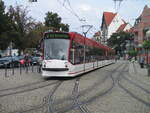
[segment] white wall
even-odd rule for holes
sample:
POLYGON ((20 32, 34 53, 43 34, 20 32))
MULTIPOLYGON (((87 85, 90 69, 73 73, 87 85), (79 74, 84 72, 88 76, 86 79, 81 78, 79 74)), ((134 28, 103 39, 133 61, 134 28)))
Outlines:
POLYGON ((124 31, 131 29, 133 27, 129 24, 128 23, 124 29, 124 31))
POLYGON ((108 40, 112 34, 117 31, 117 30, 120 26, 120 25, 124 24, 124 23, 120 16, 117 14, 112 21, 108 28, 108 40))

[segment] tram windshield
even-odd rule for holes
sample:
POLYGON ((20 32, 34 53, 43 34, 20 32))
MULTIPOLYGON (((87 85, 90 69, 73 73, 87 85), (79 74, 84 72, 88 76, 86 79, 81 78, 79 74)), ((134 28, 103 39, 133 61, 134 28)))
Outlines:
POLYGON ((44 59, 47 60, 57 59, 58 60, 67 60, 69 45, 69 39, 45 39, 44 42, 44 59))

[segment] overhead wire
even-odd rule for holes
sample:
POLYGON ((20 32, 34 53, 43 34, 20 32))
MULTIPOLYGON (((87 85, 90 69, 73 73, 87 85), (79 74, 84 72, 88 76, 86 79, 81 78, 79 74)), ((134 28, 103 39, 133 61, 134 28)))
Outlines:
MULTIPOLYGON (((86 19, 82 18, 75 12, 75 10, 73 9, 69 0, 64 0, 63 3, 60 0, 57 0, 59 4, 61 5, 72 14, 79 20, 79 22, 81 22, 82 24, 88 24, 89 25, 89 23, 86 21, 86 19), (69 6, 69 8, 66 6, 66 4, 69 6)), ((93 29, 97 31, 97 28, 94 25, 92 25, 93 26, 92 29, 93 29)), ((95 32, 93 31, 93 35, 95 32)), ((82 27, 82 26, 81 27, 82 27)), ((83 28, 82 28, 83 29, 83 28)))
POLYGON ((123 0, 113 0, 114 2, 114 7, 116 11, 117 12, 118 12, 121 6, 121 4, 123 0), (116 6, 118 5, 118 7, 116 6), (118 1, 118 4, 117 3, 118 1))
MULTIPOLYGON (((65 3, 63 3, 60 0, 57 0, 59 4, 61 5, 72 14, 80 21, 81 20, 80 17, 72 9, 71 10, 68 7, 66 7, 65 3)), ((66 0, 63 1, 66 1, 66 0)), ((67 1, 68 1, 68 0, 67 1)))

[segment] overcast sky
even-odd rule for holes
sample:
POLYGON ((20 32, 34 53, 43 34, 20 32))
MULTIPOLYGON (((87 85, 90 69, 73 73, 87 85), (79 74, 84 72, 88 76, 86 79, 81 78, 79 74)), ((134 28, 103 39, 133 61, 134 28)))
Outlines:
POLYGON ((68 3, 67 0, 36 0, 39 2, 33 3, 28 2, 28 0, 2 0, 4 1, 6 6, 12 5, 15 6, 16 4, 20 5, 27 6, 30 11, 30 15, 37 21, 41 21, 42 22, 44 21, 45 13, 49 11, 55 12, 59 14, 59 15, 62 19, 63 23, 66 23, 70 25, 70 31, 74 31, 77 32, 82 33, 82 30, 80 26, 84 24, 92 25, 94 26, 90 31, 88 34, 89 37, 93 35, 93 33, 99 30, 100 28, 102 17, 103 11, 118 12, 125 21, 131 23, 132 26, 136 17, 137 18, 141 13, 145 5, 148 5, 150 8, 150 0, 123 0, 119 9, 119 3, 116 4, 116 9, 113 0, 69 0, 71 5, 72 9, 70 8, 68 3), (76 16, 70 12, 73 9, 77 16, 76 16), (83 20, 86 20, 86 24, 84 21, 79 21, 79 18, 83 20), (118 9, 120 10, 115 10, 118 9))

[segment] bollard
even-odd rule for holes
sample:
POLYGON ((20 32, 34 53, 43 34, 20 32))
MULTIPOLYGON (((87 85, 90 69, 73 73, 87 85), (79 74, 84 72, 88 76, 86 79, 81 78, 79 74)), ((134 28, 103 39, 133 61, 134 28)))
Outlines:
POLYGON ((41 65, 39 65, 39 73, 41 73, 41 65))
POLYGON ((22 73, 22 67, 21 62, 19 66, 20 70, 20 76, 22 73))
POLYGON ((36 65, 37 69, 37 74, 39 72, 38 65, 36 65))
POLYGON ((7 64, 5 64, 5 77, 7 77, 7 64))
POLYGON ((28 73, 28 64, 26 63, 25 67, 26 65, 26 73, 28 73))
POLYGON ((14 75, 14 64, 13 62, 11 68, 12 66, 12 75, 14 75))
POLYGON ((33 71, 33 63, 31 64, 32 66, 32 73, 33 71))
POLYGON ((147 64, 147 68, 148 76, 150 76, 150 64, 147 64))

